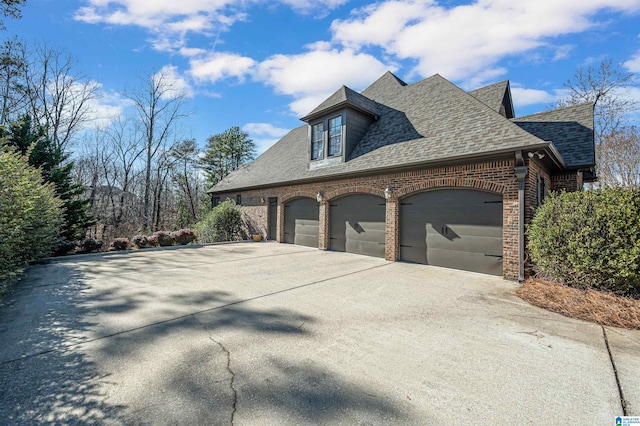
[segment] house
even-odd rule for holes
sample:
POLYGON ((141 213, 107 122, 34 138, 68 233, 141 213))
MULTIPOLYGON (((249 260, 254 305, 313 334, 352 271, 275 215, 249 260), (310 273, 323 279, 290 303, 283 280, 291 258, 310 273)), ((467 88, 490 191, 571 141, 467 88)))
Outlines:
POLYGON ((291 131, 254 161, 240 167, 208 191, 214 204, 229 197, 241 205, 246 222, 267 238, 280 242, 381 257, 389 261, 407 261, 499 275, 509 279, 524 279, 526 258, 524 228, 548 191, 582 189, 583 183, 595 180, 595 158, 592 104, 579 105, 524 117, 515 118, 509 82, 505 80, 467 93, 438 74, 410 85, 388 72, 360 93, 342 87, 302 119, 305 124, 291 131))

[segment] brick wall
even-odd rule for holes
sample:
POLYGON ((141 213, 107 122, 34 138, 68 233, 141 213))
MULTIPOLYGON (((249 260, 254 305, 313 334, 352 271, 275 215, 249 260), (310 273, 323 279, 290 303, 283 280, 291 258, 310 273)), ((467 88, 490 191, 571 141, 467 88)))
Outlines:
POLYGON ((577 191, 582 190, 583 184, 582 174, 578 172, 565 174, 552 176, 551 179, 551 190, 560 192, 560 191, 564 190, 568 192, 573 192, 577 191))
MULTIPOLYGON (((347 194, 364 193, 385 197, 385 190, 388 186, 393 188, 387 200, 385 258, 390 261, 396 261, 399 255, 398 236, 398 210, 399 200, 415 193, 438 188, 468 188, 503 194, 503 253, 504 277, 508 279, 517 279, 518 273, 518 186, 513 170, 514 160, 497 161, 431 168, 330 181, 246 191, 242 191, 243 216, 248 226, 265 237, 268 235, 268 197, 278 197, 278 241, 283 241, 284 205, 288 200, 300 197, 307 197, 315 199, 318 193, 322 193, 323 197, 320 208, 319 248, 325 250, 329 247, 328 222, 329 201, 347 194)), ((228 193, 221 198, 236 198, 237 193, 228 193)))

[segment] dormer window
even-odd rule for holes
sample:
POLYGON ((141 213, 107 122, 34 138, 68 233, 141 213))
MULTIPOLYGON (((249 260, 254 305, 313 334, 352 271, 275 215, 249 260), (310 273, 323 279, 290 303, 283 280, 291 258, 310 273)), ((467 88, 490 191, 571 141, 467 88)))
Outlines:
POLYGON ((324 149, 323 151, 324 143, 324 123, 319 123, 312 126, 312 160, 324 158, 324 149))
POLYGON ((342 152, 342 116, 337 116, 329 120, 329 141, 328 154, 329 156, 340 155, 342 152))

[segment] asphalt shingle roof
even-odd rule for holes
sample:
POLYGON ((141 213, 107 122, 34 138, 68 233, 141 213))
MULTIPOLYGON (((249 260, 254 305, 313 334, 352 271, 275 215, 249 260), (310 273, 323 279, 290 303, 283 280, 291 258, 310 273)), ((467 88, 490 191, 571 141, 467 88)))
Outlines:
POLYGON ((340 89, 333 94, 306 116, 301 119, 303 121, 307 121, 320 116, 329 111, 345 106, 351 106, 361 110, 373 116, 377 116, 378 113, 376 103, 370 99, 343 85, 340 89))
POLYGON ((595 165, 595 147, 593 141, 594 118, 593 111, 593 104, 587 103, 512 119, 513 122, 528 132, 545 141, 551 141, 562 155, 567 167, 582 167, 595 165))
POLYGON ((504 80, 504 81, 492 84, 469 92, 467 92, 491 108, 496 112, 500 113, 503 102, 504 99, 510 89, 508 80, 504 80))
MULTIPOLYGON (((357 94, 358 105, 374 105, 378 118, 371 126, 346 162, 331 166, 310 168, 308 125, 303 125, 291 131, 254 161, 233 172, 208 192, 223 192, 261 186, 284 184, 295 181, 334 177, 347 174, 446 161, 452 159, 543 146, 545 141, 497 113, 495 105, 488 105, 440 76, 436 75, 416 83, 408 85, 390 73, 386 73, 360 94, 345 87, 341 88, 307 116, 332 108, 348 99, 352 93, 357 94)), ((488 93, 498 93, 497 87, 484 91, 486 99, 496 99, 488 93)))

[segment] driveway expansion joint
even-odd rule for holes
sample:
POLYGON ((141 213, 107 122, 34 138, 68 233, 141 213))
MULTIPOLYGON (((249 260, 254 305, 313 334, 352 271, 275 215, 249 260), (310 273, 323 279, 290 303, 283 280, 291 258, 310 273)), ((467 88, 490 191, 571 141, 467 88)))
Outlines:
POLYGON ((610 347, 605 327, 601 325, 604 340, 609 357, 613 370, 618 390, 620 401, 622 408, 623 415, 626 416, 628 415, 627 404, 619 378, 618 372, 615 363, 610 347))

